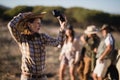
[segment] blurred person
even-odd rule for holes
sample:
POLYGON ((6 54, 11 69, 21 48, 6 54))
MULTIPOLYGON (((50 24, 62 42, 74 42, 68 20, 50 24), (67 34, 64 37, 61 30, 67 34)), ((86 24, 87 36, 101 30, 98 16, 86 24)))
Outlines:
POLYGON ((83 80, 83 75, 84 63, 83 61, 85 53, 85 49, 81 43, 80 44, 80 52, 78 56, 79 56, 79 60, 76 65, 76 69, 77 75, 80 80, 83 80))
POLYGON ((59 58, 59 59, 61 62, 60 63, 59 76, 59 80, 64 80, 64 73, 66 69, 67 66, 69 66, 69 71, 71 80, 76 80, 75 77, 75 65, 77 62, 78 61, 77 58, 79 55, 79 48, 80 50, 79 46, 80 48, 79 43, 79 39, 75 37, 75 34, 72 26, 70 25, 68 25, 65 31, 65 33, 66 37, 63 45, 62 48, 59 58))
POLYGON ((88 26, 86 30, 83 32, 86 33, 82 35, 81 38, 80 38, 83 44, 83 50, 84 48, 83 52, 85 52, 80 54, 84 54, 83 61, 84 62, 81 62, 80 66, 79 64, 80 68, 79 67, 80 74, 80 80, 88 80, 90 77, 90 73, 92 72, 92 68, 93 70, 95 63, 94 65, 95 59, 95 58, 96 57, 92 56, 96 54, 96 51, 98 47, 100 40, 100 39, 97 35, 98 30, 97 30, 96 26, 92 25, 88 26))
POLYGON ((46 49, 45 51, 46 46, 56 46, 61 43, 63 42, 64 29, 67 21, 61 22, 58 16, 57 20, 58 18, 60 25, 61 26, 59 31, 59 35, 56 39, 44 33, 39 33, 41 27, 41 18, 43 17, 44 13, 36 14, 31 13, 33 12, 27 12, 25 13, 20 13, 11 20, 8 24, 8 28, 12 36, 19 46, 20 50, 22 54, 22 58, 21 71, 22 69, 21 76, 21 80, 47 80, 47 78, 45 74, 45 63, 46 49))
POLYGON ((103 38, 100 43, 100 44, 98 48, 96 57, 97 59, 95 68, 93 72, 93 79, 96 80, 103 80, 103 78, 104 78, 107 71, 111 64, 112 56, 113 56, 113 52, 115 45, 114 46, 115 43, 114 38, 110 32, 109 26, 110 28, 110 26, 106 24, 104 24, 101 29, 102 34, 103 38))

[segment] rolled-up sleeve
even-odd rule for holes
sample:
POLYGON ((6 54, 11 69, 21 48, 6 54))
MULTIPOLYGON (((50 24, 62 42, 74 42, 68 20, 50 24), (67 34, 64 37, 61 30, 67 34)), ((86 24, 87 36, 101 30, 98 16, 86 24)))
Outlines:
POLYGON ((60 31, 58 37, 56 38, 54 38, 46 34, 44 34, 45 43, 46 45, 55 46, 55 47, 58 46, 58 45, 63 43, 64 41, 64 37, 65 33, 64 35, 65 32, 64 31, 60 31))
POLYGON ((19 14, 12 19, 8 24, 8 28, 12 36, 15 40, 15 41, 20 42, 20 39, 21 35, 17 28, 16 24, 17 26, 17 24, 23 17, 22 13, 19 14))

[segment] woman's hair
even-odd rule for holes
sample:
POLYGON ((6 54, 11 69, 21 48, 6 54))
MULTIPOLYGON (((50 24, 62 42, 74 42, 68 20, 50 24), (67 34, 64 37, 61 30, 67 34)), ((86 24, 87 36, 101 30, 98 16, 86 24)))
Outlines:
MULTIPOLYGON (((67 29, 71 31, 70 34, 71 39, 72 37, 71 42, 73 42, 75 34, 74 29, 73 31, 73 26, 69 25, 68 24, 67 29)), ((66 38, 65 42, 66 44, 68 40, 68 36, 66 34, 66 38)))
POLYGON ((29 27, 28 28, 28 23, 33 23, 36 18, 31 18, 29 19, 23 19, 18 22, 17 27, 19 28, 17 28, 21 33, 22 34, 26 34, 27 35, 31 34, 31 31, 29 27))

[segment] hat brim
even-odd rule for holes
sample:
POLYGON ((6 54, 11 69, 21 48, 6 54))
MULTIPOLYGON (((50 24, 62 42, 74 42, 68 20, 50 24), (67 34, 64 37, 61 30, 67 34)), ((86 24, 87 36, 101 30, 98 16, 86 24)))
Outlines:
MULTIPOLYGON (((36 13, 38 14, 34 13, 33 13, 29 15, 28 15, 24 18, 19 21, 17 25, 18 26, 24 26, 27 21, 33 18, 38 18, 42 19, 42 17, 45 16, 43 15, 47 13, 45 12, 40 12, 42 13, 36 13)), ((24 28, 26 28, 25 26, 24 28)))
POLYGON ((104 30, 107 30, 109 28, 102 28, 101 27, 100 32, 104 30))
POLYGON ((43 14, 46 14, 46 12, 42 12, 40 13, 34 13, 29 15, 24 18, 25 19, 37 18, 41 18, 45 15, 43 14))
POLYGON ((42 19, 42 18, 46 13, 47 12, 42 12, 40 13, 33 13, 28 15, 24 18, 19 21, 18 23, 19 25, 22 21, 24 23, 33 18, 38 18, 42 19))
POLYGON ((107 30, 109 28, 107 24, 104 24, 100 30, 100 31, 105 30, 107 30))
POLYGON ((100 32, 104 30, 106 29, 100 29, 100 32))
POLYGON ((90 32, 86 30, 83 32, 86 34, 95 34, 99 31, 94 31, 90 32))

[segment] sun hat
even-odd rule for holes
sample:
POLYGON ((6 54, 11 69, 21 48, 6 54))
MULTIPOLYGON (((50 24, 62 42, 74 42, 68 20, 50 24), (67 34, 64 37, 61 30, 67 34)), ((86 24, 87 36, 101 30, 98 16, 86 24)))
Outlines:
POLYGON ((25 16, 25 17, 21 19, 18 23, 19 25, 22 21, 23 24, 29 20, 34 18, 38 18, 43 19, 41 18, 45 15, 43 14, 46 14, 46 12, 34 13, 30 12, 32 13, 25 16))
POLYGON ((45 13, 46 15, 46 12, 41 12, 39 13, 32 13, 27 15, 17 23, 18 30, 21 32, 22 32, 27 28, 29 27, 25 25, 28 24, 25 22, 29 22, 27 21, 34 18, 40 18, 41 20, 45 13), (21 26, 22 26, 22 27, 21 28, 21 26))
POLYGON ((42 17, 47 13, 45 12, 42 12, 38 13, 32 13, 26 16, 22 19, 22 21, 26 21, 33 18, 38 18, 42 19, 42 17))
POLYGON ((109 29, 109 25, 107 24, 103 24, 103 25, 100 30, 100 31, 104 30, 108 30, 109 29))
POLYGON ((83 32, 86 34, 96 34, 98 32, 98 28, 97 30, 96 26, 92 25, 88 26, 87 26, 86 30, 83 32))
POLYGON ((27 19, 36 18, 41 18, 45 15, 43 14, 46 14, 46 12, 41 12, 39 13, 32 13, 28 15, 23 19, 27 19))

